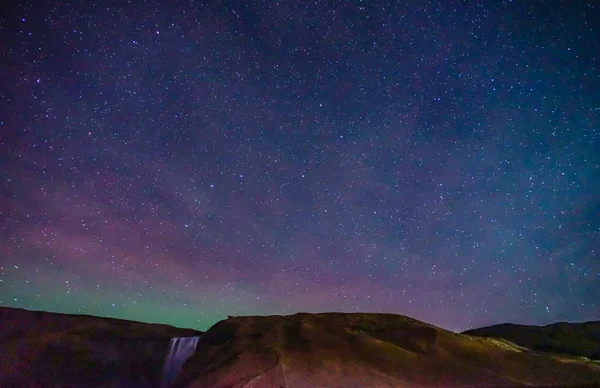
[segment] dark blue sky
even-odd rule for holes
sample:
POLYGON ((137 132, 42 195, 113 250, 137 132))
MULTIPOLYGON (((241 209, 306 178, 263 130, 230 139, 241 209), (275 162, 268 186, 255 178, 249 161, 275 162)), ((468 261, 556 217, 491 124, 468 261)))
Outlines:
POLYGON ((409 315, 456 331, 506 321, 535 324, 600 319, 600 84, 598 54, 600 50, 600 7, 592 1, 381 2, 377 1, 155 2, 18 2, 0 11, 0 250, 0 305, 117 317, 205 329, 226 315, 283 314, 304 311, 382 311, 409 315))

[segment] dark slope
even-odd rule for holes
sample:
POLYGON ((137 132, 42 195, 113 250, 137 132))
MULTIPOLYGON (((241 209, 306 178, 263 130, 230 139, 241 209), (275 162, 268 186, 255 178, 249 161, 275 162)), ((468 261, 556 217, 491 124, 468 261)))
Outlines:
POLYGON ((316 386, 337 387, 414 387, 551 386, 600 385, 600 365, 575 359, 531 352, 504 340, 469 336, 450 332, 404 316, 385 314, 298 314, 290 316, 238 317, 219 322, 203 335, 195 355, 185 364, 183 372, 175 385, 181 387, 310 387, 316 386))
POLYGON ((154 387, 159 383, 164 359, 170 338, 181 336, 195 336, 201 333, 195 330, 178 328, 166 325, 149 324, 131 321, 90 316, 61 314, 0 307, 0 387, 87 387, 100 386, 123 387, 154 387))
POLYGON ((512 324, 501 324, 467 331, 463 334, 485 337, 503 338, 517 344, 533 350, 584 357, 600 360, 600 321, 593 321, 581 323, 568 323, 562 322, 544 326, 535 326, 512 324))

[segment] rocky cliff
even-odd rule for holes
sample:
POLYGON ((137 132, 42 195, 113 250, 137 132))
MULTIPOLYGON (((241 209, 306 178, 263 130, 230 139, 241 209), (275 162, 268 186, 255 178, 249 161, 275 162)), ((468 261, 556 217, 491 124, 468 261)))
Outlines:
POLYGON ((163 364, 170 338, 181 336, 198 336, 200 332, 188 329, 182 329, 165 325, 149 324, 123 320, 80 315, 70 315, 0 307, 0 387, 13 387, 18 388, 39 387, 157 387, 160 383, 163 364))

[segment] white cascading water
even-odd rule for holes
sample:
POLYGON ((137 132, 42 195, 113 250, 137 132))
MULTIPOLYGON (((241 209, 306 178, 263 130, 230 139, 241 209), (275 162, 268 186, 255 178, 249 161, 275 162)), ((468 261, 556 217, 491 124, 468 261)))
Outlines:
POLYGON ((196 349, 197 344, 200 337, 180 337, 172 338, 170 341, 168 352, 165 362, 163 372, 162 387, 166 388, 176 379, 180 372, 185 361, 192 356, 196 349))

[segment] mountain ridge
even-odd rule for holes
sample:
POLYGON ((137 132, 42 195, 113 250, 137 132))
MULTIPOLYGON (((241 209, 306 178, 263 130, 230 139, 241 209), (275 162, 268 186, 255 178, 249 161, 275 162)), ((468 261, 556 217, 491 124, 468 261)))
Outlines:
MULTIPOLYGON (((578 356, 543 353, 499 337, 458 333, 403 315, 376 313, 299 313, 291 315, 251 316, 233 316, 218 322, 205 332, 159 324, 151 324, 112 318, 57 313, 0 307, 0 348, 11 358, 0 357, 0 387, 66 386, 109 387, 158 387, 165 354, 170 338, 184 336, 200 336, 196 352, 185 363, 181 373, 172 386, 191 388, 214 387, 310 387, 314 386, 349 387, 367 386, 374 387, 586 387, 600 386, 600 362, 585 360, 578 356), (127 380, 127 376, 137 376, 135 380, 127 380)), ((570 327, 570 323, 559 322, 546 326, 570 327)))

